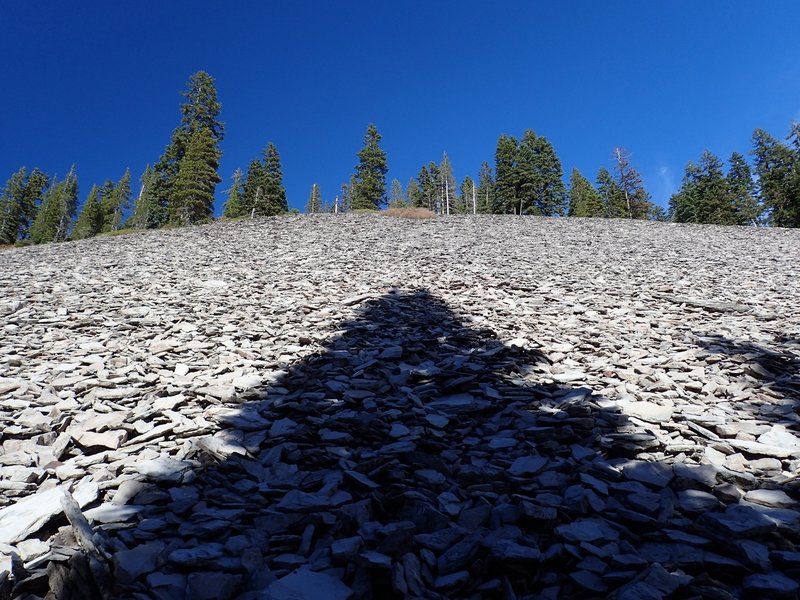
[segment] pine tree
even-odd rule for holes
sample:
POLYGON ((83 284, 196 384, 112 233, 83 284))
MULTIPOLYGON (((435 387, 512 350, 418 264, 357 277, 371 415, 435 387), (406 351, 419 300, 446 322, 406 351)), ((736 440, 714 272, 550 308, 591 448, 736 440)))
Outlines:
POLYGON ((256 210, 256 215, 272 216, 283 214, 288 212, 288 203, 284 186, 279 154, 274 144, 270 142, 265 150, 263 180, 263 202, 258 204, 256 210), (258 208, 263 206, 263 212, 258 208))
POLYGON ((598 173, 596 181, 598 193, 603 206, 603 216, 607 218, 620 218, 625 216, 625 209, 626 205, 623 193, 607 169, 601 168, 598 173))
POLYGON ((690 162, 686 168, 681 188, 670 200, 670 211, 675 221, 679 222, 717 224, 727 224, 733 222, 734 212, 727 182, 723 174, 722 161, 711 152, 706 149, 696 165, 690 162))
MULTIPOLYGON (((171 140, 161 157, 154 167, 155 176, 152 183, 151 191, 161 209, 151 212, 160 219, 159 226, 180 211, 169 207, 173 199, 173 190, 179 174, 181 162, 188 151, 188 147, 195 132, 205 130, 204 136, 209 136, 217 155, 217 165, 220 157, 219 144, 224 136, 224 126, 218 119, 221 107, 218 100, 213 78, 202 70, 190 76, 186 90, 181 94, 186 98, 186 102, 180 106, 181 118, 180 124, 173 133, 171 140)), ((210 180, 197 184, 201 186, 209 186, 210 180)))
POLYGON ((502 133, 498 140, 495 155, 495 165, 494 202, 492 208, 492 213, 505 213, 516 212, 520 204, 520 200, 518 196, 517 165, 517 141, 512 137, 502 133))
POLYGON ((535 133, 531 130, 526 130, 518 145, 515 164, 517 205, 514 211, 518 214, 541 214, 537 205, 537 196, 541 191, 542 184, 539 161, 539 141, 535 133))
POLYGON ((635 219, 647 219, 650 211, 650 196, 643 187, 641 176, 637 170, 631 165, 631 154, 625 149, 617 146, 613 153, 615 161, 616 181, 624 199, 624 206, 619 208, 615 207, 613 216, 635 219))
POLYGON ((569 208, 568 215, 574 217, 592 217, 596 218, 605 216, 605 208, 599 193, 585 177, 581 174, 577 168, 573 168, 570 179, 569 202, 569 208))
POLYGON ((381 137, 374 124, 369 124, 364 139, 364 147, 358 153, 359 162, 355 169, 354 184, 352 191, 352 209, 379 209, 385 204, 386 188, 385 176, 388 170, 386 155, 379 145, 381 137))
POLYGON ((140 191, 134 204, 133 211, 128 221, 127 227, 143 229, 149 229, 157 227, 165 220, 162 212, 163 208, 159 202, 154 192, 156 178, 156 174, 153 168, 148 164, 140 179, 140 191))
POLYGON ((264 167, 258 159, 254 159, 250 163, 244 180, 241 203, 243 216, 254 216, 254 210, 257 204, 261 204, 264 192, 263 188, 264 172, 264 167))
POLYGON ((77 177, 74 165, 63 181, 54 181, 45 193, 42 199, 42 204, 30 229, 30 238, 32 242, 37 244, 55 241, 65 241, 68 237, 70 224, 75 215, 78 191, 77 177))
POLYGON ((243 175, 241 169, 236 169, 233 175, 233 182, 228 194, 228 197, 225 203, 223 211, 223 218, 232 219, 244 216, 242 202, 242 181, 243 175))
POLYGON ((795 150, 778 141, 765 131, 758 128, 753 135, 753 151, 756 175, 758 180, 758 194, 767 214, 767 220, 770 225, 778 227, 800 227, 800 146, 798 129, 795 124, 789 137, 795 140, 795 150))
POLYGON ((30 229, 37 215, 38 210, 43 198, 43 194, 50 184, 49 177, 37 168, 34 168, 29 175, 21 198, 20 207, 19 238, 24 239, 28 237, 30 229))
POLYGON ((210 129, 198 129, 192 132, 185 155, 181 161, 178 176, 175 181, 169 207, 170 223, 181 225, 201 223, 212 217, 215 187, 221 180, 217 172, 220 155, 210 129))
POLYGON ((419 202, 413 206, 426 208, 435 212, 439 212, 441 204, 440 188, 439 184, 441 175, 438 165, 432 161, 426 166, 422 167, 418 176, 419 188, 419 202))
POLYGON ((476 191, 476 196, 477 212, 480 214, 491 214, 495 205, 494 194, 494 183, 491 168, 488 162, 483 162, 480 166, 478 187, 476 191))
POLYGON ((473 179, 469 176, 465 176, 459 188, 459 195, 457 196, 456 207, 457 214, 473 214, 474 210, 473 200, 476 199, 476 189, 473 179))
POLYGON ((83 239, 93 237, 102 231, 104 215, 102 209, 99 198, 99 190, 97 186, 93 185, 85 202, 81 210, 72 233, 72 239, 83 239))
POLYGON ((397 179, 393 179, 391 183, 389 203, 389 207, 394 208, 405 208, 408 204, 401 182, 397 179))
POLYGON ((316 183, 313 183, 311 191, 307 202, 306 209, 307 214, 314 214, 318 213, 322 211, 322 206, 321 195, 319 187, 316 183))
POLYGON ((440 194, 442 201, 439 211, 445 214, 450 214, 454 206, 454 201, 456 193, 456 186, 455 179, 453 174, 452 165, 446 152, 444 152, 442 161, 439 170, 439 182, 440 194))
POLYGON ((733 152, 729 160, 729 169, 726 176, 728 192, 731 197, 730 202, 733 209, 733 220, 731 224, 742 225, 758 224, 761 210, 755 196, 755 187, 751 170, 744 157, 739 152, 733 152))

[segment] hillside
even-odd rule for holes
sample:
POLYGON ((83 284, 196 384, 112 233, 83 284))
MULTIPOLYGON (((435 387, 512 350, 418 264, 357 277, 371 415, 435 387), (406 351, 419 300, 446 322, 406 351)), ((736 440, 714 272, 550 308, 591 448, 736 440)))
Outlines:
POLYGON ((794 230, 689 226, 638 221, 490 216, 411 221, 372 215, 315 215, 225 223, 7 250, 0 254, 0 597, 115 598, 518 598, 797 597, 800 571, 800 276, 800 232, 794 230), (61 490, 68 490, 82 509, 68 503, 64 515, 61 490))

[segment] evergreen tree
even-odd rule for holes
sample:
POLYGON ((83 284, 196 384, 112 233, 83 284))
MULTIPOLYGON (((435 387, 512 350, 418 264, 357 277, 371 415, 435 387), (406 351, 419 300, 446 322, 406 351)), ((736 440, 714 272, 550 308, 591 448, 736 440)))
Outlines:
POLYGON ((30 228, 35 220, 40 205, 43 199, 44 192, 50 184, 49 177, 37 168, 34 168, 28 177, 21 198, 20 205, 19 238, 24 239, 28 237, 30 228))
POLYGON ((242 181, 243 175, 241 170, 237 168, 233 175, 233 182, 228 194, 228 197, 225 203, 223 211, 223 217, 229 219, 237 218, 243 216, 242 195, 243 195, 242 186, 242 181))
POLYGON ((253 159, 249 165, 244 181, 241 200, 242 212, 243 216, 253 216, 256 205, 262 204, 264 191, 263 187, 264 175, 264 168, 262 164, 258 159, 253 159))
POLYGON ((20 233, 23 198, 27 181, 26 170, 23 166, 9 179, 0 195, 0 244, 12 244, 16 242, 20 233))
POLYGON ((614 217, 625 217, 633 219, 647 219, 650 211, 650 196, 643 187, 641 176, 637 170, 631 165, 631 157, 629 152, 623 148, 617 146, 614 150, 616 177, 617 185, 621 191, 625 206, 613 207, 612 212, 614 217))
POLYGON ((404 191, 401 182, 397 179, 393 179, 391 183, 389 205, 392 208, 403 208, 408 205, 404 191))
POLYGON ((427 166, 422 167, 418 176, 420 195, 420 203, 414 206, 426 208, 435 212, 439 212, 441 204, 440 189, 439 183, 441 175, 438 165, 431 161, 427 166))
POLYGON ((70 224, 75 215, 78 191, 77 176, 73 166, 64 181, 54 181, 45 193, 43 197, 41 206, 30 229, 30 240, 37 244, 55 241, 65 241, 68 237, 70 224))
POLYGON ((495 170, 494 193, 492 213, 505 213, 516 212, 521 203, 518 196, 517 163, 518 145, 516 139, 503 133, 498 140, 495 155, 495 170))
POLYGON ((263 181, 263 203, 257 204, 256 215, 272 216, 283 214, 288 212, 288 203, 284 186, 279 154, 274 144, 270 142, 265 151, 263 181))
POLYGON ((603 206, 603 216, 609 218, 618 218, 626 216, 625 209, 626 205, 623 193, 607 169, 601 168, 598 173, 596 182, 597 186, 597 191, 603 206))
POLYGON ((470 176, 466 176, 460 186, 460 192, 457 198, 456 207, 456 212, 459 214, 472 214, 474 211, 473 199, 477 200, 477 196, 474 182, 470 176))
POLYGON ((379 145, 381 137, 374 124, 369 124, 364 139, 364 147, 358 153, 359 162, 355 169, 354 184, 352 191, 352 209, 379 209, 385 203, 386 189, 385 176, 388 170, 386 155, 379 145))
POLYGON ((758 223, 761 210, 755 197, 755 187, 751 170, 744 157, 739 153, 733 152, 729 160, 729 169, 726 177, 728 192, 731 197, 730 201, 733 209, 733 221, 729 224, 742 225, 749 225, 758 223))
POLYGON ((439 185, 442 202, 439 212, 450 214, 454 206, 454 201, 456 193, 456 185, 451 163, 446 152, 444 152, 442 161, 439 170, 439 185))
POLYGON ((566 192, 563 180, 563 171, 561 163, 551 143, 543 136, 535 137, 535 161, 534 166, 535 170, 534 213, 546 216, 559 216, 564 214, 566 198, 566 192))
POLYGON ((159 202, 154 192, 157 176, 154 169, 148 164, 140 179, 140 192, 134 204, 133 211, 126 226, 141 229, 149 229, 157 227, 165 221, 163 213, 163 207, 159 202))
POLYGON ((319 187, 315 182, 312 187, 306 207, 306 212, 310 214, 314 214, 318 213, 322 211, 322 206, 321 195, 319 187))
POLYGON ((130 180, 130 170, 127 168, 121 179, 115 184, 108 180, 104 185, 100 195, 100 202, 102 217, 102 226, 101 231, 106 232, 120 229, 122 225, 124 213, 128 210, 129 206, 131 193, 130 180))
POLYGON ((706 149, 696 165, 690 162, 686 168, 681 188, 670 200, 670 212, 676 222, 719 224, 727 224, 734 221, 734 211, 726 180, 723 174, 722 161, 711 152, 706 149))
POLYGON ((577 168, 573 168, 570 179, 569 202, 569 208, 568 215, 574 217, 605 217, 605 208, 600 195, 588 180, 581 174, 577 168))
MULTIPOLYGON (((181 118, 180 124, 173 133, 171 140, 154 168, 155 176, 153 180, 152 193, 161 209, 152 212, 162 220, 159 224, 179 213, 183 209, 171 208, 167 206, 172 202, 174 189, 180 170, 180 164, 187 152, 193 136, 197 131, 206 131, 203 136, 210 138, 217 156, 217 165, 221 154, 218 147, 224 136, 224 126, 218 119, 221 107, 218 100, 213 78, 201 70, 190 77, 186 90, 181 94, 186 98, 186 102, 180 106, 181 118)), ((207 187, 212 184, 210 180, 197 183, 198 187, 207 187)), ((180 193, 185 195, 185 188, 180 193)))
POLYGON ((480 166, 478 187, 476 193, 477 212, 480 214, 491 214, 495 205, 494 194, 494 183, 491 168, 488 162, 483 162, 480 166))
POLYGON ((178 176, 175 181, 169 207, 169 222, 180 225, 196 224, 210 219, 213 212, 214 192, 216 186, 221 180, 217 172, 220 155, 210 129, 196 129, 191 134, 188 147, 180 165, 178 176))
POLYGON ((406 190, 407 202, 409 206, 420 207, 424 205, 424 200, 416 179, 411 177, 407 185, 406 190))
POLYGON ((99 198, 99 190, 97 186, 93 185, 85 202, 81 210, 72 233, 72 239, 83 239, 93 237, 102 231, 104 220, 104 216, 99 198))
POLYGON ((542 214, 533 209, 536 207, 537 195, 541 190, 541 175, 539 165, 539 142, 535 133, 531 130, 526 130, 518 145, 515 165, 516 175, 517 205, 513 211, 518 214, 542 214))
POLYGON ((758 128, 753 135, 753 153, 755 160, 755 170, 758 181, 758 195, 767 213, 767 220, 770 225, 780 227, 800 227, 800 142, 798 142, 798 128, 794 124, 790 136, 795 141, 795 150, 778 141, 765 131, 758 128))

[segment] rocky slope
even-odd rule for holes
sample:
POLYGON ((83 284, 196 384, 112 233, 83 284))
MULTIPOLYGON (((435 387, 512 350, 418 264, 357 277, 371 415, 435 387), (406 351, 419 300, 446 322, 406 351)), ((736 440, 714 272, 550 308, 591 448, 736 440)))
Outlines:
POLYGON ((800 232, 611 221, 492 217, 408 221, 377 216, 322 216, 236 222, 0 252, 0 598, 326 599, 363 598, 795 598, 800 576, 800 287, 800 232))

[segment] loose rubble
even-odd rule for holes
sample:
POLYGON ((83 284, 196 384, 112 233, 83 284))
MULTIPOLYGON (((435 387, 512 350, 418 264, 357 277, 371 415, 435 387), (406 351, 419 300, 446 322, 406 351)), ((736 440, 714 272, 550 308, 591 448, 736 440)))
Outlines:
POLYGON ((321 215, 225 223, 0 252, 0 599, 79 598, 298 600, 365 598, 797 598, 800 578, 800 326, 800 232, 600 220, 479 217, 411 221, 364 215, 321 215))

